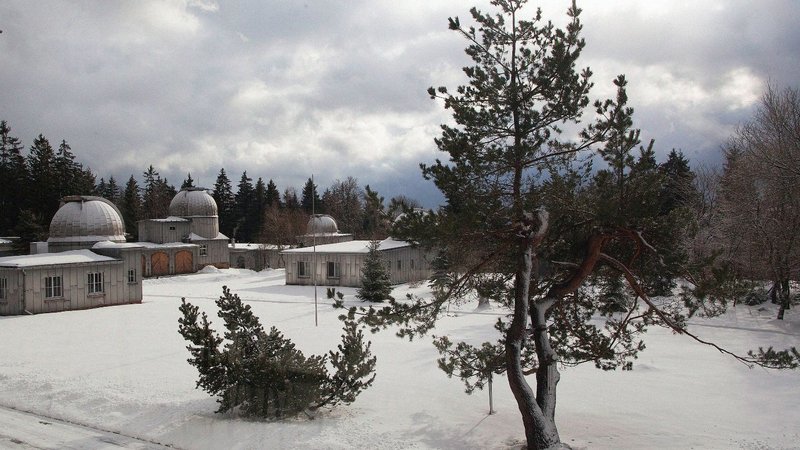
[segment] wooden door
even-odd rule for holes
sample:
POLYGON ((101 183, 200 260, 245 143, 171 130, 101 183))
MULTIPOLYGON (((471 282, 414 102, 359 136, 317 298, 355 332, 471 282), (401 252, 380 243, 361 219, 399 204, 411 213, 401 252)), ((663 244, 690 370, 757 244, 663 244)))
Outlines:
POLYGON ((163 252, 154 252, 151 257, 151 275, 154 276, 167 275, 169 272, 169 258, 167 254, 163 252))
POLYGON ((184 250, 182 251, 178 251, 175 256, 175 274, 190 273, 194 271, 193 262, 193 256, 191 251, 184 250))

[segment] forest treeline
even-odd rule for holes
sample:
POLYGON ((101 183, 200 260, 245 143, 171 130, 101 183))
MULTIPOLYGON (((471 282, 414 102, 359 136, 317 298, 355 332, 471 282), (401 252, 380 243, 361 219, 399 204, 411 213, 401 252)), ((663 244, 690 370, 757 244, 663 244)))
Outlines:
MULTIPOLYGON (((25 252, 28 242, 46 240, 50 221, 60 205, 61 198, 70 195, 97 195, 112 201, 122 213, 127 232, 134 241, 138 235, 136 221, 144 219, 167 217, 169 204, 179 189, 197 187, 190 173, 177 187, 161 175, 153 165, 148 166, 138 178, 132 173, 126 181, 117 180, 114 176, 100 177, 78 161, 70 145, 63 139, 56 149, 44 135, 37 136, 26 152, 24 144, 13 133, 9 124, 3 119, 0 127, 0 236, 20 236, 20 251, 25 252)), ((250 176, 245 170, 235 183, 222 167, 213 186, 201 186, 209 189, 218 206, 221 233, 240 242, 263 242, 277 244, 292 244, 297 236, 305 233, 309 215, 313 212, 329 214, 336 218, 340 232, 353 234, 358 238, 381 238, 386 236, 392 219, 404 210, 421 206, 419 202, 402 195, 396 196, 387 201, 368 185, 361 187, 355 177, 335 181, 320 194, 320 187, 309 178, 299 193, 293 186, 287 186, 281 191, 273 180, 250 176)))

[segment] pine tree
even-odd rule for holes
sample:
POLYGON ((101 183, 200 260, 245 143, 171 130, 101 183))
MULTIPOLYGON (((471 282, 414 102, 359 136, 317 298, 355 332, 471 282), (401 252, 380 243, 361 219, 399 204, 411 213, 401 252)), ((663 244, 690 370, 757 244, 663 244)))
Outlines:
POLYGON ((0 212, 0 234, 5 235, 11 234, 19 218, 20 211, 28 205, 26 200, 28 173, 26 163, 22 152, 24 148, 18 138, 11 136, 11 130, 6 121, 2 120, 0 124, 0 212))
POLYGON ((662 311, 648 297, 635 271, 660 258, 647 241, 660 230, 650 227, 652 216, 644 207, 631 219, 620 205, 633 204, 625 185, 639 183, 648 188, 634 195, 657 206, 657 190, 650 190, 650 153, 646 151, 637 159, 629 154, 639 142, 639 131, 631 131, 631 110, 627 105, 624 76, 616 79, 617 98, 594 104, 598 119, 578 133, 577 141, 562 138, 563 123, 579 123, 589 103, 590 70, 575 67, 585 43, 581 37, 580 10, 572 3, 564 29, 543 22, 540 10, 530 21, 522 19, 524 0, 504 0, 491 2, 500 11, 493 16, 471 9, 476 26, 463 26, 458 18, 450 19, 449 26, 468 41, 466 52, 474 64, 464 68, 469 83, 450 92, 446 87, 430 88, 428 94, 452 111, 454 125, 444 125, 435 143, 447 157, 422 167, 424 178, 432 180, 445 196, 446 205, 432 215, 412 214, 397 237, 411 239, 426 248, 442 250, 458 278, 430 298, 394 303, 382 308, 362 308, 363 321, 374 327, 400 325, 398 335, 411 337, 430 331, 449 303, 462 301, 475 292, 512 311, 510 319, 496 322, 497 339, 478 347, 464 343, 442 347, 447 375, 459 375, 468 387, 493 373, 504 372, 520 412, 529 449, 555 448, 561 446, 555 415, 559 364, 593 363, 600 369, 628 368, 642 347, 640 336, 646 325, 656 323, 681 332, 681 314, 662 311), (604 301, 585 285, 598 267, 606 265, 625 278, 649 309, 659 311, 633 327, 624 319, 610 317, 600 327, 591 321, 603 306, 604 301), (601 181, 609 183, 609 190, 594 187, 591 168, 578 165, 576 154, 599 145, 611 168, 601 181), (485 358, 480 365, 451 366, 447 361, 465 361, 475 357, 485 358))
POLYGON ((140 220, 142 209, 142 203, 140 189, 136 180, 132 174, 126 185, 120 200, 119 209, 122 214, 122 218, 125 224, 127 233, 134 237, 135 240, 138 239, 138 228, 137 221, 140 220))
POLYGON ((392 289, 391 284, 390 275, 379 250, 380 241, 371 241, 369 245, 369 251, 364 261, 361 277, 361 287, 357 289, 356 297, 364 301, 375 302, 381 302, 392 299, 391 294, 392 289))
POLYGON ((240 179, 235 197, 235 218, 234 237, 241 242, 252 242, 254 231, 252 227, 252 220, 248 220, 251 216, 251 212, 255 205, 255 194, 252 179, 248 177, 245 170, 240 179))
POLYGON ((302 191, 301 206, 304 211, 308 214, 314 212, 317 214, 321 214, 325 212, 322 202, 318 194, 317 186, 310 177, 305 184, 302 191))
POLYGON ((280 197, 280 193, 275 183, 270 179, 266 187, 266 202, 267 206, 274 207, 280 207, 282 206, 280 197))
POLYGON ((239 297, 223 286, 223 295, 217 300, 218 314, 225 326, 224 340, 217 335, 205 313, 199 314, 199 308, 183 300, 180 307, 179 332, 190 344, 187 348, 192 357, 187 361, 199 371, 198 387, 217 397, 220 406, 217 412, 237 410, 246 416, 269 418, 291 417, 305 411, 313 411, 319 408, 350 403, 373 383, 376 359, 371 355, 370 342, 364 343, 363 332, 357 327, 352 315, 344 318, 344 333, 337 351, 331 351, 325 356, 306 356, 288 339, 273 326, 267 333, 248 305, 244 305, 239 297), (330 373, 325 365, 330 361, 335 372, 330 373))
POLYGON ((28 191, 30 200, 29 205, 34 217, 41 221, 40 225, 44 227, 49 225, 49 221, 58 209, 61 196, 60 187, 61 180, 56 163, 56 155, 49 142, 41 133, 34 141, 29 151, 26 161, 29 176, 28 185, 28 191))
POLYGON ((365 185, 363 197, 364 201, 364 215, 362 223, 363 234, 371 239, 381 239, 387 237, 388 221, 383 202, 385 197, 380 196, 377 191, 372 190, 369 185, 365 185))
POLYGON ((194 185, 194 181, 192 178, 190 173, 187 173, 187 178, 183 181, 181 185, 181 189, 186 189, 195 187, 194 185))
POLYGON ((162 179, 151 164, 143 174, 144 182, 142 201, 141 219, 150 219, 167 217, 169 213, 169 206, 172 200, 177 193, 174 186, 170 185, 167 179, 162 179))
POLYGON ((259 176, 254 189, 254 201, 253 206, 248 212, 249 229, 252 230, 252 239, 258 241, 263 231, 265 214, 268 207, 267 187, 262 178, 259 176))
POLYGON ((212 194, 212 196, 217 204, 220 230, 225 236, 233 237, 233 231, 235 224, 235 198, 232 189, 231 183, 225 172, 224 168, 221 168, 216 180, 212 194))

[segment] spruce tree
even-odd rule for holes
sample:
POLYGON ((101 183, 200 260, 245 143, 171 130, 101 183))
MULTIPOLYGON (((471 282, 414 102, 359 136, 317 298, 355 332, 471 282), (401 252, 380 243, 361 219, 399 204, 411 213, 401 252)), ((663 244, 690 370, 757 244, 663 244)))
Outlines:
POLYGON ((187 173, 187 178, 183 181, 181 185, 181 189, 186 189, 195 187, 193 178, 192 177, 190 173, 187 173))
POLYGON ((19 218, 20 211, 27 206, 27 191, 28 171, 22 152, 24 148, 19 139, 11 135, 11 129, 4 119, 0 124, 0 212, 0 234, 5 235, 11 234, 19 218))
POLYGON ((61 196, 60 187, 61 179, 56 164, 56 155, 48 140, 41 133, 33 142, 26 159, 27 171, 29 175, 28 186, 30 210, 34 214, 27 219, 34 217, 41 221, 40 225, 46 227, 58 208, 61 196))
POLYGON ((313 212, 320 214, 325 212, 322 202, 317 190, 317 186, 310 177, 303 187, 301 201, 300 203, 302 208, 307 214, 311 214, 313 212))
POLYGON ((272 179, 270 179, 266 187, 266 202, 267 206, 272 207, 280 207, 282 206, 280 197, 280 193, 276 185, 272 179))
POLYGON ((365 259, 361 272, 361 287, 357 289, 356 297, 364 301, 373 302, 381 302, 392 299, 391 294, 392 289, 389 271, 386 266, 379 250, 380 241, 371 241, 369 245, 369 251, 365 259))
POLYGON ((229 237, 233 237, 233 229, 235 225, 235 198, 232 189, 231 183, 225 172, 224 168, 221 168, 216 180, 212 194, 218 208, 219 223, 220 231, 225 235, 229 237))
POLYGON ((136 180, 132 174, 126 184, 120 200, 119 208, 126 228, 126 232, 132 236, 135 241, 138 237, 138 228, 137 221, 140 220, 142 212, 142 203, 140 189, 136 180))
POLYGON ((251 212, 255 205, 255 192, 251 178, 247 176, 247 172, 245 170, 240 179, 235 197, 235 219, 234 234, 237 241, 246 242, 252 242, 254 232, 251 212))

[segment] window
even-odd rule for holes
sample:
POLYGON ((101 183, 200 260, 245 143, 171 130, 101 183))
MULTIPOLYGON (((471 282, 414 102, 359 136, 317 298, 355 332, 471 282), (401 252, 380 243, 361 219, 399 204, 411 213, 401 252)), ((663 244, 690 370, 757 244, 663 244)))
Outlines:
POLYGON ((402 268, 402 262, 401 260, 397 260, 397 265, 396 263, 397 269, 397 270, 401 270, 402 268))
POLYGON ((45 298, 57 298, 63 296, 62 287, 62 280, 61 276, 54 276, 50 277, 45 277, 45 298))
POLYGON ((330 278, 339 278, 340 276, 340 264, 337 262, 333 262, 329 261, 328 263, 327 261, 327 277, 330 278))
POLYGON ((176 227, 174 226, 169 226, 169 230, 172 231, 176 230, 176 227))
POLYGON ((414 259, 411 259, 410 262, 410 269, 414 270, 415 268, 415 263, 414 259))
POLYGON ((202 256, 207 256, 208 252, 208 249, 206 244, 201 244, 199 250, 199 255, 202 256))
POLYGON ((136 274, 136 270, 134 269, 129 269, 128 272, 128 283, 131 284, 135 284, 137 281, 136 274))
POLYGON ((87 285, 88 287, 88 293, 90 294, 103 293, 103 273, 99 272, 97 273, 88 273, 87 285))
POLYGON ((6 299, 7 297, 7 291, 8 287, 7 282, 7 278, 0 278, 0 299, 6 299))
POLYGON ((310 277, 310 263, 307 261, 298 261, 297 266, 297 271, 298 277, 302 278, 306 278, 310 277))

